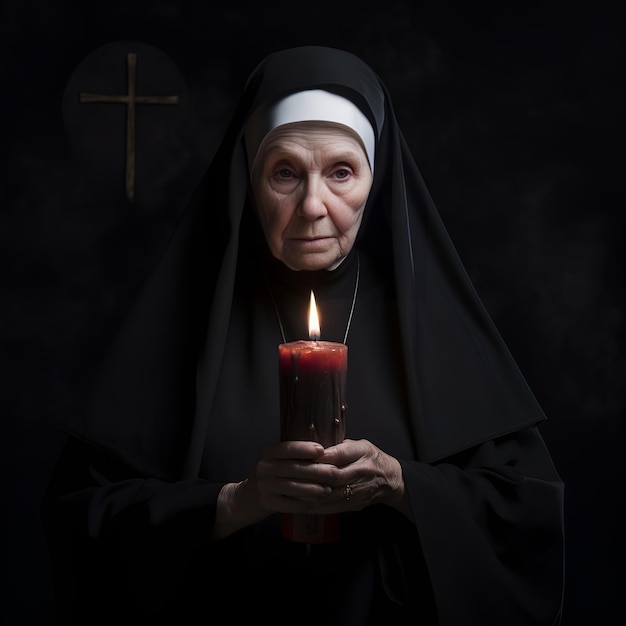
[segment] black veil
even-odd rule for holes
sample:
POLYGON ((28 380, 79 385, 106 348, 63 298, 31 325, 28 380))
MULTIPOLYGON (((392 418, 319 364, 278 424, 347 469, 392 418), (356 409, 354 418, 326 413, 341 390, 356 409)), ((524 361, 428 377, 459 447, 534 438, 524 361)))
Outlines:
POLYGON ((130 466, 163 478, 197 476, 205 440, 206 421, 215 396, 230 316, 237 268, 261 236, 248 202, 247 164, 243 136, 246 120, 257 107, 302 89, 323 88, 351 99, 370 120, 378 137, 374 179, 357 244, 376 260, 394 283, 409 406, 410 429, 418 460, 431 462, 485 441, 546 419, 479 298, 453 246, 401 132, 385 85, 367 65, 350 53, 329 48, 306 46, 271 54, 252 72, 219 148, 183 216, 162 259, 145 286, 115 342, 97 380, 92 413, 68 426, 72 433, 112 453, 130 466))

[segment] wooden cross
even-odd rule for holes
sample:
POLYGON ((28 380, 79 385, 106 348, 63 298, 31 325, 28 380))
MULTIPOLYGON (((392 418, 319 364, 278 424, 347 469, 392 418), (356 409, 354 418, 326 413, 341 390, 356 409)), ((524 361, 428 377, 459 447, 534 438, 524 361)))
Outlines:
POLYGON ((127 105, 126 141, 126 195, 131 202, 134 198, 135 156, 135 104, 178 104, 178 96, 140 96, 136 94, 136 76, 137 54, 130 51, 127 55, 127 93, 122 95, 109 95, 86 93, 80 93, 80 103, 121 103, 127 105))

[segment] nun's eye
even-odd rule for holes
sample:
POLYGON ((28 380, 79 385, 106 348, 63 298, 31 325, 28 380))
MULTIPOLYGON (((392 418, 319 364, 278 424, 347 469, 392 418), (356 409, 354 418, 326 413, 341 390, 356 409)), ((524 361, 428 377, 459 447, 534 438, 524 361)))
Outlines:
POLYGON ((288 179, 292 177, 292 171, 286 168, 284 168, 279 170, 278 169, 277 176, 284 179, 288 179))

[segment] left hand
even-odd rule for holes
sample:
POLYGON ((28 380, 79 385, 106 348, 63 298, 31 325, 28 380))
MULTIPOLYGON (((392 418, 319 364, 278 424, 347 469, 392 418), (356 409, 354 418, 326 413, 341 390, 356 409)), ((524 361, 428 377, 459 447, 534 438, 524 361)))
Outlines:
POLYGON ((309 512, 316 514, 327 514, 348 511, 358 511, 370 505, 380 503, 393 507, 413 519, 405 489, 401 466, 398 460, 380 449, 369 441, 364 439, 358 440, 347 439, 339 444, 326 448, 323 455, 312 464, 310 481, 315 481, 315 465, 331 465, 333 468, 317 468, 323 470, 324 478, 320 481, 332 488, 330 495, 321 495, 309 512))

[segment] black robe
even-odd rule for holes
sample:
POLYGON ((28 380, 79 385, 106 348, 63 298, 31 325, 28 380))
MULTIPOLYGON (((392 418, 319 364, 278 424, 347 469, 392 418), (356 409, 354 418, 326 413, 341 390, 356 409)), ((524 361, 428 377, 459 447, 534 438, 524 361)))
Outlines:
POLYGON ((326 48, 304 47, 270 56, 254 70, 222 143, 159 266, 147 284, 103 367, 94 395, 93 412, 68 424, 69 441, 47 492, 43 510, 63 623, 109 623, 118 618, 203 621, 269 619, 274 623, 497 625, 557 624, 560 618, 563 578, 563 486, 538 431, 543 414, 473 288, 455 252, 399 130, 386 89, 375 73, 352 55, 326 48), (342 516, 340 540, 310 547, 281 538, 278 513, 215 543, 211 538, 218 492, 225 483, 246 478, 264 446, 279 439, 277 343, 304 337, 309 290, 314 287, 321 313, 323 339, 343 341, 359 268, 357 301, 346 341, 349 347, 347 437, 367 439, 400 461, 415 523, 389 507, 377 505, 342 516), (318 87, 349 97, 369 117, 377 136, 374 184, 354 251, 335 271, 292 272, 270 257, 247 197, 247 168, 241 130, 256 107, 295 90, 318 87), (286 336, 280 336, 277 310, 286 336))

